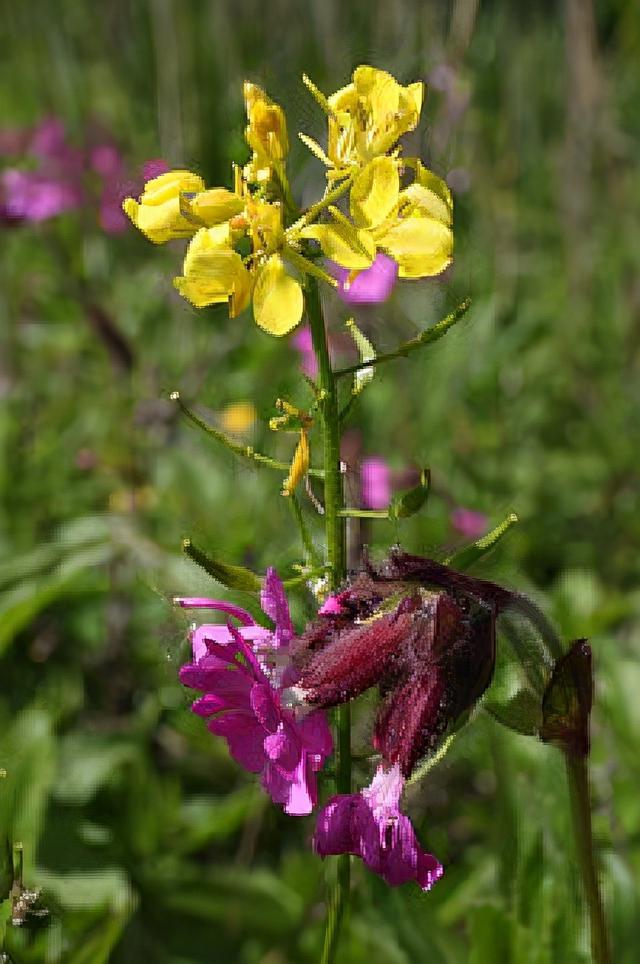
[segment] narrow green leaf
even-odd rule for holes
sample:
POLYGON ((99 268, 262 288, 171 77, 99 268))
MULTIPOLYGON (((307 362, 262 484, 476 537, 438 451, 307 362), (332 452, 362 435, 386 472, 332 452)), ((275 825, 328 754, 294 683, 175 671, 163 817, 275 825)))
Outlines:
POLYGON ((416 486, 408 490, 396 494, 392 500, 388 512, 388 517, 391 519, 407 518, 417 513, 427 503, 431 486, 431 474, 429 469, 424 469, 421 473, 420 483, 416 486))
POLYGON ((497 526, 487 534, 469 545, 463 548, 445 560, 445 564, 459 570, 466 570, 485 555, 498 543, 514 524, 519 521, 517 515, 512 512, 497 526))
POLYGON ((182 543, 183 550, 187 556, 218 582, 228 588, 248 592, 259 592, 263 581, 254 573, 244 567, 228 565, 212 558, 194 545, 190 539, 184 539, 182 543))

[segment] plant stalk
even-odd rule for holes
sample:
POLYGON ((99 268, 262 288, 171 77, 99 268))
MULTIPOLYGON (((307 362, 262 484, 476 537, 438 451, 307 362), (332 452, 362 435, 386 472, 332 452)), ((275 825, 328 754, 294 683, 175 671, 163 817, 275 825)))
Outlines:
MULTIPOLYGON (((334 592, 345 578, 345 541, 344 520, 341 514, 343 507, 343 491, 340 461, 340 422, 336 379, 331 365, 324 320, 317 281, 311 277, 307 281, 306 303, 312 337, 312 342, 318 365, 323 433, 324 471, 324 513, 330 588, 334 592)), ((347 853, 337 857, 337 875, 330 894, 326 929, 321 964, 333 964, 338 947, 344 918, 348 907, 350 884, 350 858, 347 853)), ((351 730, 350 707, 346 704, 338 708, 336 715, 336 787, 339 794, 351 793, 351 730)))
POLYGON ((589 914, 592 957, 595 964, 612 964, 604 910, 593 849, 591 810, 588 771, 588 757, 565 752, 565 758, 569 790, 572 823, 580 875, 589 914))

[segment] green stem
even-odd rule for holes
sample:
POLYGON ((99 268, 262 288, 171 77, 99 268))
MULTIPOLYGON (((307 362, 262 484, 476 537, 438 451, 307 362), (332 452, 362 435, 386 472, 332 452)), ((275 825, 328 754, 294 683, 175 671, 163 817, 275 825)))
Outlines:
MULTIPOLYGON (((306 303, 314 350, 318 364, 323 434, 324 466, 324 491, 325 525, 330 587, 333 592, 339 587, 345 576, 345 544, 344 521, 340 514, 343 508, 343 491, 340 464, 340 422, 336 379, 331 366, 324 320, 317 282, 313 277, 307 280, 306 303)), ((337 857, 337 873, 330 897, 321 964, 331 964, 335 959, 344 918, 348 905, 350 885, 350 858, 347 853, 337 857)), ((351 793, 351 730, 350 707, 346 703, 337 710, 336 731, 337 754, 336 771, 336 787, 339 794, 351 793)))
POLYGON ((471 301, 467 298, 452 312, 444 318, 412 339, 402 344, 399 348, 387 353, 378 355, 374 358, 334 371, 334 377, 338 378, 355 373, 365 368, 371 367, 406 356, 412 352, 443 337, 465 314, 469 309, 471 301))
POLYGON ((581 880, 587 904, 590 923, 592 958, 595 964, 611 964, 611 959, 604 910, 593 849, 591 811, 588 772, 588 757, 577 756, 566 752, 565 757, 570 798, 572 822, 581 880))
MULTIPOLYGON (((251 460, 262 466, 286 473, 290 470, 290 464, 276 460, 271 457, 255 451, 252 447, 239 444, 234 442, 221 432, 206 422, 183 403, 179 392, 175 391, 168 396, 175 402, 183 415, 204 432, 238 456, 251 460)), ((322 470, 310 468, 307 473, 313 477, 322 478, 324 474, 322 470)))

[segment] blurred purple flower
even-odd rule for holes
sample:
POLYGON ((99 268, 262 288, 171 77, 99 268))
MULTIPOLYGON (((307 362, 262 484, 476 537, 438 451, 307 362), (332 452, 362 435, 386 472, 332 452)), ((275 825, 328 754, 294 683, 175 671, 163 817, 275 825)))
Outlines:
POLYGON ((273 632, 256 624, 249 613, 224 601, 195 598, 176 599, 176 603, 184 608, 211 608, 235 617, 242 625, 238 630, 231 623, 203 625, 192 632, 193 662, 180 668, 180 680, 185 686, 202 691, 203 695, 193 703, 192 711, 206 718, 213 717, 208 724, 209 731, 225 738, 234 759, 249 772, 261 774, 263 788, 291 815, 304 815, 311 812, 317 800, 316 774, 333 750, 331 735, 323 711, 314 711, 299 719, 281 701, 281 690, 295 681, 296 676, 289 663, 287 649, 293 630, 283 586, 274 570, 269 569, 265 578, 261 599, 264 611, 276 624, 273 632))
POLYGON ((370 456, 361 461, 361 498, 363 507, 376 510, 386 509, 391 499, 391 475, 389 466, 384 459, 378 456, 370 456))
POLYGON ((41 222, 78 206, 82 203, 82 191, 78 186, 64 180, 41 174, 35 171, 23 171, 11 168, 4 171, 0 176, 0 193, 2 197, 1 205, 3 217, 8 220, 41 222))
POLYGON ((485 514, 463 507, 456 507, 450 514, 450 521, 452 526, 465 537, 470 539, 474 539, 478 538, 488 530, 489 524, 489 519, 485 514))
POLYGON ((306 326, 296 331, 292 339, 292 346, 301 354, 300 365, 302 372, 310 378, 315 379, 318 373, 317 361, 312 346, 312 335, 309 327, 306 326))
POLYGON ((374 304, 384 302, 390 297, 398 275, 398 265, 394 260, 382 253, 378 253, 371 267, 359 272, 354 278, 350 280, 351 271, 330 261, 329 270, 338 282, 337 292, 342 300, 347 304, 353 305, 362 304, 374 304))
MULTIPOLYGON (((48 117, 31 129, 20 131, 10 130, 0 131, 0 153, 37 159, 38 167, 25 170, 10 167, 0 174, 0 218, 9 223, 22 221, 41 222, 87 203, 87 189, 92 186, 87 180, 93 171, 101 180, 98 208, 99 225, 108 233, 117 233, 125 229, 128 222, 122 210, 122 199, 130 194, 140 193, 140 178, 128 179, 123 158, 115 144, 107 142, 101 143, 86 151, 77 148, 68 142, 63 122, 60 118, 48 117)), ((168 169, 162 160, 152 160, 143 168, 144 180, 168 169)))
POLYGON ((379 767, 370 785, 357 793, 332 797, 320 813, 313 842, 315 851, 322 857, 346 853, 360 857, 369 869, 380 876, 391 886, 398 886, 414 879, 423 890, 429 890, 443 874, 443 867, 434 856, 422 850, 410 820, 400 811, 399 804, 404 782, 398 765, 386 770, 379 767))

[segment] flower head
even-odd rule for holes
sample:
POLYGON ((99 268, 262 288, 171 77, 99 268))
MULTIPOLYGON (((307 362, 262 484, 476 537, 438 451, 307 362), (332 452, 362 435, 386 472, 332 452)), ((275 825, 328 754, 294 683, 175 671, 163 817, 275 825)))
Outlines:
POLYGON ((388 72, 364 65, 354 69, 351 83, 329 97, 328 136, 327 156, 337 168, 365 164, 374 158, 391 150, 402 135, 415 128, 419 120, 424 93, 423 82, 417 82, 403 88, 388 72))
POLYGON ((334 796, 319 814, 313 842, 315 851, 323 857, 345 853, 360 857, 369 868, 381 877, 391 886, 398 886, 411 880, 415 880, 423 890, 429 890, 443 874, 443 868, 434 856, 422 850, 410 820, 400 811, 399 804, 404 782, 399 767, 395 765, 389 769, 379 767, 370 785, 356 794, 334 796))
POLYGON ((297 815, 310 813, 317 800, 316 774, 332 751, 332 740, 324 714, 316 711, 297 719, 293 711, 284 705, 281 698, 282 688, 295 681, 287 656, 287 648, 293 632, 288 606, 282 585, 274 570, 269 570, 265 578, 261 599, 264 612, 276 623, 273 632, 257 625, 248 612, 225 602, 199 598, 183 598, 175 601, 185 608, 209 608, 223 612, 237 619, 242 626, 210 624, 200 626, 192 632, 193 661, 180 669, 180 680, 184 685, 201 691, 203 695, 192 704, 193 711, 209 720, 208 727, 211 732, 225 738, 234 759, 247 770, 261 775, 262 785, 276 803, 281 804, 287 813, 297 815))
POLYGON ((300 669, 297 690, 308 704, 327 708, 353 698, 377 684, 383 694, 375 725, 373 742, 387 768, 398 764, 403 775, 407 778, 420 758, 435 748, 449 726, 474 706, 491 681, 495 662, 495 616, 511 597, 508 592, 493 584, 467 577, 433 561, 395 551, 380 569, 360 574, 345 590, 326 601, 316 621, 312 623, 296 646, 295 660, 300 669))

